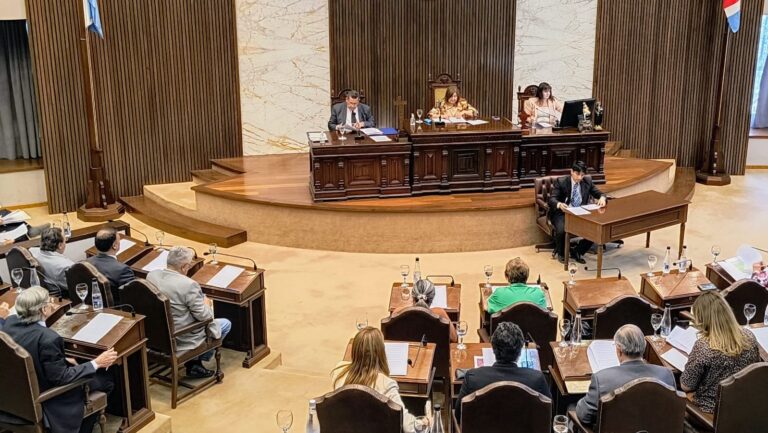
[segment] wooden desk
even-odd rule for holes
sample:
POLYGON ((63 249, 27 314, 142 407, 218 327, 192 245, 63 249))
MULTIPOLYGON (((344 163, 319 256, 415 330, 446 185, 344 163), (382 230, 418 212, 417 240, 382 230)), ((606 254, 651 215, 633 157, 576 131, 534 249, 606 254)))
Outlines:
POLYGON ((518 169, 521 187, 533 187, 535 178, 546 176, 570 174, 570 168, 575 161, 583 161, 587 166, 587 173, 591 176, 594 184, 605 184, 604 161, 604 150, 610 134, 608 131, 597 131, 580 133, 575 127, 553 131, 547 130, 527 129, 522 132, 520 152, 520 163, 518 169))
POLYGON ((558 342, 549 342, 554 354, 555 365, 549 367, 555 390, 552 394, 555 398, 556 413, 560 413, 587 393, 591 379, 592 371, 587 354, 588 348, 592 341, 584 340, 582 346, 572 346, 561 348, 558 342))
POLYGON ((89 307, 90 313, 67 315, 62 317, 50 327, 64 338, 66 354, 79 359, 91 360, 107 349, 114 348, 118 353, 118 359, 109 370, 114 376, 115 389, 113 393, 120 396, 120 408, 110 409, 110 413, 124 417, 118 432, 129 433, 136 432, 153 420, 155 415, 151 408, 149 393, 146 346, 147 341, 144 326, 144 316, 108 309, 102 311, 124 317, 114 328, 95 344, 72 339, 80 329, 98 314, 89 307))
MULTIPOLYGON (((460 321, 461 297, 461 284, 456 284, 453 286, 446 285, 447 307, 445 310, 451 321, 456 322, 460 321)), ((409 296, 408 300, 403 300, 401 296, 402 292, 402 282, 395 282, 392 286, 391 294, 389 304, 389 311, 391 315, 397 309, 414 305, 413 298, 409 296)), ((408 283, 409 289, 412 289, 413 285, 412 283, 408 283)))
MULTIPOLYGON (((65 314, 71 307, 71 301, 58 297, 51 297, 51 302, 52 306, 44 311, 46 325, 50 327, 55 322, 65 314)), ((6 302, 12 309, 15 305, 15 302, 18 295, 15 289, 11 290, 0 291, 0 303, 6 302)))
MULTIPOLYGON (((416 365, 412 367, 408 365, 407 376, 391 376, 398 384, 401 396, 406 397, 427 399, 431 397, 431 390, 434 373, 433 362, 436 345, 433 343, 428 343, 419 350, 420 343, 409 342, 409 359, 416 359, 416 365)), ((343 358, 346 362, 351 360, 351 354, 352 340, 350 339, 343 358)))
MULTIPOLYGON (((159 256, 163 250, 163 249, 159 247, 151 250, 130 266, 137 278, 146 278, 148 272, 143 269, 146 266, 159 256)), ((193 276, 203 265, 204 259, 196 256, 193 260, 192 265, 187 273, 188 278, 193 276)))
POLYGON ((662 309, 669 305, 672 311, 676 312, 680 310, 687 309, 691 307, 696 299, 702 292, 698 287, 699 284, 704 284, 710 282, 703 273, 696 268, 691 269, 693 270, 681 275, 677 269, 672 269, 669 274, 663 275, 661 271, 655 272, 653 277, 648 277, 646 273, 641 274, 641 287, 640 294, 662 309))
MULTIPOLYGON (((153 250, 152 246, 146 246, 145 242, 128 236, 121 236, 121 239, 129 240, 134 243, 134 245, 117 255, 117 260, 128 265, 131 265, 153 250)), ((93 246, 86 250, 86 256, 91 257, 96 255, 100 252, 93 246)))
POLYGON ((204 293, 213 300, 214 304, 215 317, 226 318, 232 322, 232 329, 223 342, 224 347, 235 350, 247 352, 242 364, 244 368, 249 368, 269 354, 270 350, 267 344, 264 269, 255 270, 226 262, 219 262, 215 265, 208 263, 204 264, 191 278, 199 283, 204 293), (219 287, 208 284, 209 280, 217 274, 227 264, 245 269, 228 287, 219 287))
POLYGON ((735 282, 735 279, 727 272, 717 263, 707 263, 706 266, 706 275, 707 279, 717 286, 718 290, 723 290, 735 282))
POLYGON ((576 316, 577 311, 581 313, 582 320, 589 321, 593 321, 595 311, 621 296, 637 296, 637 293, 629 281, 624 276, 620 279, 612 278, 604 278, 577 280, 574 285, 569 285, 567 281, 563 281, 564 291, 564 298, 563 302, 564 310, 564 317, 571 319, 576 316))
MULTIPOLYGON (((485 329, 489 336, 491 335, 490 322, 491 315, 488 311, 488 300, 493 292, 487 289, 485 283, 479 283, 480 299, 478 306, 479 306, 480 316, 481 321, 480 326, 481 329, 485 329)), ((547 284, 544 281, 539 283, 526 283, 529 285, 539 285, 544 291, 547 307, 548 310, 552 311, 553 309, 550 293, 549 293, 547 284)), ((509 286, 509 283, 491 283, 491 288, 509 286)))
MULTIPOLYGON (((653 191, 648 191, 611 200, 606 207, 593 211, 589 215, 577 216, 565 211, 565 245, 569 245, 571 235, 578 236, 598 244, 597 277, 600 278, 603 258, 603 245, 609 242, 640 234, 646 233, 646 249, 650 245, 650 231, 680 224, 678 256, 683 250, 685 227, 689 202, 670 195, 653 191)), ((565 248, 565 270, 569 262, 569 249, 565 248)))
POLYGON ((396 136, 390 136, 394 141, 378 143, 366 136, 361 140, 355 140, 353 135, 342 141, 337 132, 325 131, 328 143, 319 143, 309 142, 310 152, 310 190, 314 201, 342 200, 349 198, 364 198, 410 196, 411 192, 410 182, 411 142, 398 142, 396 136))

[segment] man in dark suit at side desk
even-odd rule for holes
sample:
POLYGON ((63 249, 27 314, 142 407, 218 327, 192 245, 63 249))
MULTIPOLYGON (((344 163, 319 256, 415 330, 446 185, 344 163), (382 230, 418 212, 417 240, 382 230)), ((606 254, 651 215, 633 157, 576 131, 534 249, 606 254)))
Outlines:
MULTIPOLYGON (((553 188, 548 200, 549 208, 549 218, 555 229, 555 237, 556 253, 560 262, 564 262, 565 234, 565 210, 570 207, 579 207, 588 203, 590 197, 596 199, 598 206, 602 207, 606 206, 606 197, 592 182, 589 178, 585 178, 587 167, 583 162, 577 161, 572 166, 570 175, 561 177, 555 180, 553 188)), ((571 252, 570 256, 576 261, 583 264, 585 261, 582 256, 590 249, 593 243, 583 238, 571 252)))
POLYGON ((516 363, 521 354, 522 349, 525 344, 525 339, 522 331, 517 324, 509 322, 503 322, 498 325, 491 338, 491 342, 496 360, 495 365, 481 367, 468 370, 464 377, 462 386, 455 405, 455 416, 459 422, 461 418, 461 404, 464 397, 491 384, 503 381, 512 381, 522 384, 551 399, 549 387, 542 373, 536 369, 518 367, 516 363))
POLYGON ((87 259, 87 261, 109 280, 112 291, 114 301, 119 304, 119 287, 123 286, 131 281, 135 278, 134 273, 130 267, 124 263, 118 261, 116 255, 120 248, 120 237, 114 228, 106 227, 99 230, 96 235, 95 244, 98 254, 87 259))
POLYGON ((354 90, 349 90, 346 95, 345 101, 333 105, 331 112, 331 116, 328 122, 328 129, 331 131, 339 130, 343 125, 348 125, 356 129, 375 127, 375 122, 374 117, 369 106, 360 102, 360 96, 358 91, 354 90))

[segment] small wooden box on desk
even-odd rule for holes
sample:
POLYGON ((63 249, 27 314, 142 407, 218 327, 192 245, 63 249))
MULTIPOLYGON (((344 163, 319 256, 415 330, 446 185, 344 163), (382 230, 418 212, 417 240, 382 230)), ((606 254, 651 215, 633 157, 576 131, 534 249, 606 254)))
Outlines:
MULTIPOLYGON (((451 321, 456 322, 460 320, 461 298, 461 284, 456 283, 453 285, 446 285, 447 307, 445 310, 451 321)), ((403 299, 403 288, 401 282, 394 282, 392 287, 389 305, 389 310, 390 314, 401 308, 414 305, 413 298, 409 295, 408 299, 403 299)), ((407 283, 407 287, 410 291, 413 287, 413 283, 407 283)))
POLYGON ((674 314, 678 314, 680 310, 688 309, 692 306, 696 299, 703 292, 697 287, 700 285, 710 283, 704 274, 696 268, 692 268, 688 272, 681 274, 678 269, 672 269, 669 274, 664 275, 661 271, 654 272, 653 276, 649 276, 645 273, 641 275, 641 287, 640 294, 662 309, 668 305, 674 314))

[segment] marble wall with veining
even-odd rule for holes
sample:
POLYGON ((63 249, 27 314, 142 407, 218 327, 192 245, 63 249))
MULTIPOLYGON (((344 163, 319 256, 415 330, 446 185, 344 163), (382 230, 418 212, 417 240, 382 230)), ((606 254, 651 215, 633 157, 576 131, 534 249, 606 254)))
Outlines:
POLYGON ((329 111, 330 76, 328 46, 328 0, 237 0, 237 16, 243 140, 244 154, 251 155, 302 151, 306 150, 306 130, 325 130, 329 111))
POLYGON ((552 86, 554 95, 562 100, 585 98, 592 96, 592 89, 596 26, 597 0, 517 0, 516 16, 514 89, 546 81, 552 86))

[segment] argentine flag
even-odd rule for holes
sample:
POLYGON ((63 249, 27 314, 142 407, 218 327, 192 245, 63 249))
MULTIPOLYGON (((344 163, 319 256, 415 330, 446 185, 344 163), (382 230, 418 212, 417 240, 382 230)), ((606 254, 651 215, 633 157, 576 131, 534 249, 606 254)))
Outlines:
POLYGON ((740 18, 741 0, 723 0, 723 8, 731 31, 735 33, 739 30, 740 24, 740 18))
POLYGON ((102 27, 97 0, 83 0, 83 3, 86 28, 96 33, 102 38, 104 38, 102 27))

